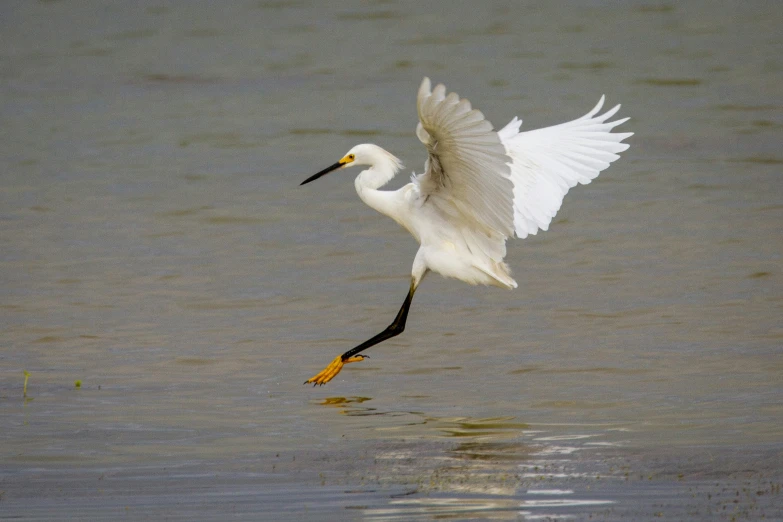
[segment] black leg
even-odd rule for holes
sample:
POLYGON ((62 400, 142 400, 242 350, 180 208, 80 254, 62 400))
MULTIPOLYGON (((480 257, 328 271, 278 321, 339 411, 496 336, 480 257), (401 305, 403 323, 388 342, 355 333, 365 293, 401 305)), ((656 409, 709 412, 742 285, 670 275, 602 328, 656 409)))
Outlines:
POLYGON ((367 349, 388 339, 396 336, 403 332, 414 293, 416 288, 413 282, 411 282, 410 290, 403 304, 393 322, 383 331, 352 349, 346 352, 341 356, 343 361, 367 349))

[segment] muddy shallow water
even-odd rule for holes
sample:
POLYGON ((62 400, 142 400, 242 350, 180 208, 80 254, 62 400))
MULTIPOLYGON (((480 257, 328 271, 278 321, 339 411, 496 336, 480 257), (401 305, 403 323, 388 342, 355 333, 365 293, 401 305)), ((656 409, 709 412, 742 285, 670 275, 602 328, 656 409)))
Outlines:
POLYGON ((580 2, 536 7, 503 2, 345 3, 276 2, 115 4, 58 2, 7 2, 0 9, 1 168, 0 203, 0 416, 0 517, 142 518, 353 519, 649 519, 782 518, 783 402, 782 182, 781 7, 774 1, 738 5, 580 2), (302 179, 339 159, 355 142, 376 142, 404 160, 407 172, 421 169, 425 154, 415 137, 415 92, 424 74, 467 97, 499 127, 518 114, 528 130, 584 114, 604 92, 610 104, 622 102, 632 147, 592 184, 572 190, 548 232, 509 244, 508 259, 520 288, 512 292, 430 277, 420 287, 404 334, 368 351, 371 359, 349 367, 322 389, 300 384, 337 355, 386 327, 405 295, 416 242, 404 231, 357 200, 350 169, 299 188, 302 179))

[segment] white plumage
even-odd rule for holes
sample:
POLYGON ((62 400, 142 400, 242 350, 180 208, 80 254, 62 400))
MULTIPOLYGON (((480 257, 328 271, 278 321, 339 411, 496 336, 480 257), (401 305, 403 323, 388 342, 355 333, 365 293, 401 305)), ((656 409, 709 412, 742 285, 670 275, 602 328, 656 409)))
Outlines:
POLYGON ((521 121, 517 117, 497 133, 480 111, 472 108, 470 102, 438 85, 431 92, 429 79, 425 78, 419 90, 417 104, 420 121, 416 133, 429 152, 424 173, 413 177, 412 183, 396 191, 382 192, 377 190, 391 179, 401 166, 399 160, 379 147, 367 144, 359 145, 348 151, 356 158, 344 165, 371 165, 356 180, 357 193, 370 206, 391 217, 411 232, 422 245, 414 263, 413 275, 417 285, 428 269, 473 284, 490 284, 512 288, 517 286, 503 260, 506 254, 505 241, 515 233, 520 239, 547 229, 569 189, 578 183, 587 184, 619 157, 617 153, 629 148, 621 141, 633 133, 611 133, 611 129, 628 119, 605 122, 619 110, 619 105, 597 117, 605 97, 591 111, 575 121, 527 132, 519 132, 521 121))
POLYGON ((596 106, 581 118, 566 123, 525 132, 518 132, 522 121, 516 118, 498 132, 511 160, 511 178, 514 184, 514 226, 517 237, 524 238, 529 234, 536 234, 539 229, 546 231, 552 219, 560 208, 562 201, 568 190, 577 184, 588 184, 613 162, 619 158, 618 154, 630 146, 621 142, 634 133, 611 133, 613 128, 625 122, 628 118, 607 122, 621 108, 620 104, 597 117, 605 99, 603 95, 596 106))
POLYGON ((359 352, 403 331, 412 295, 427 272, 432 271, 473 284, 484 284, 510 288, 518 286, 503 260, 506 254, 505 241, 514 235, 521 238, 548 228, 569 189, 579 183, 586 185, 630 146, 621 142, 633 133, 611 133, 612 129, 629 119, 607 121, 620 109, 619 105, 598 116, 605 97, 586 115, 567 123, 525 132, 519 131, 522 122, 516 117, 498 132, 470 102, 454 93, 447 94, 442 84, 432 89, 429 78, 424 78, 417 95, 419 123, 415 132, 428 151, 424 173, 412 176, 412 182, 395 191, 378 190, 394 177, 403 164, 391 154, 373 143, 354 146, 340 161, 305 180, 302 185, 335 170, 356 165, 370 166, 356 177, 355 186, 360 198, 371 207, 393 219, 409 231, 421 245, 413 262, 411 285, 408 297, 394 322, 385 331, 337 358, 330 366, 307 382, 323 384, 337 374, 344 363, 360 360, 359 352))

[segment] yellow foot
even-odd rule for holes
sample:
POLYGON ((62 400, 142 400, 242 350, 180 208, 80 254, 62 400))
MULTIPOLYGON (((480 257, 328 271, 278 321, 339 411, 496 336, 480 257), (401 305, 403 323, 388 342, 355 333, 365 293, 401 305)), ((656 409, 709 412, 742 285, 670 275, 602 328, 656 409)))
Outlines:
POLYGON ((307 380, 304 384, 314 383, 314 385, 321 385, 325 384, 334 378, 342 369, 345 364, 362 361, 366 357, 361 355, 357 355, 344 360, 343 361, 342 356, 336 357, 325 369, 313 377, 307 380))

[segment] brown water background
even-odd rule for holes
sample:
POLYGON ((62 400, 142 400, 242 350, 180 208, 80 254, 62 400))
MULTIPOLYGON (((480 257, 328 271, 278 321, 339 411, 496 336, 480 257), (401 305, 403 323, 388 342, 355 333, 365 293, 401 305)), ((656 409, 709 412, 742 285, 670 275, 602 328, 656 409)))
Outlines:
POLYGON ((783 152, 783 4, 776 2, 401 2, 64 2, 3 2, 0 16, 0 518, 205 518, 373 520, 593 518, 622 519, 780 518, 783 453, 783 152), (415 90, 425 74, 468 98, 498 127, 519 114, 526 130, 579 117, 605 92, 609 105, 622 102, 632 147, 591 185, 572 190, 548 233, 509 243, 508 261, 521 288, 510 292, 429 276, 419 290, 404 334, 371 350, 369 361, 347 367, 330 385, 314 389, 300 384, 334 357, 387 326, 405 296, 416 243, 403 229, 358 201, 351 169, 299 188, 301 180, 337 160, 355 143, 375 142, 404 159, 407 173, 423 168, 424 152, 415 137, 415 90), (30 373, 25 399, 23 370, 30 373))

